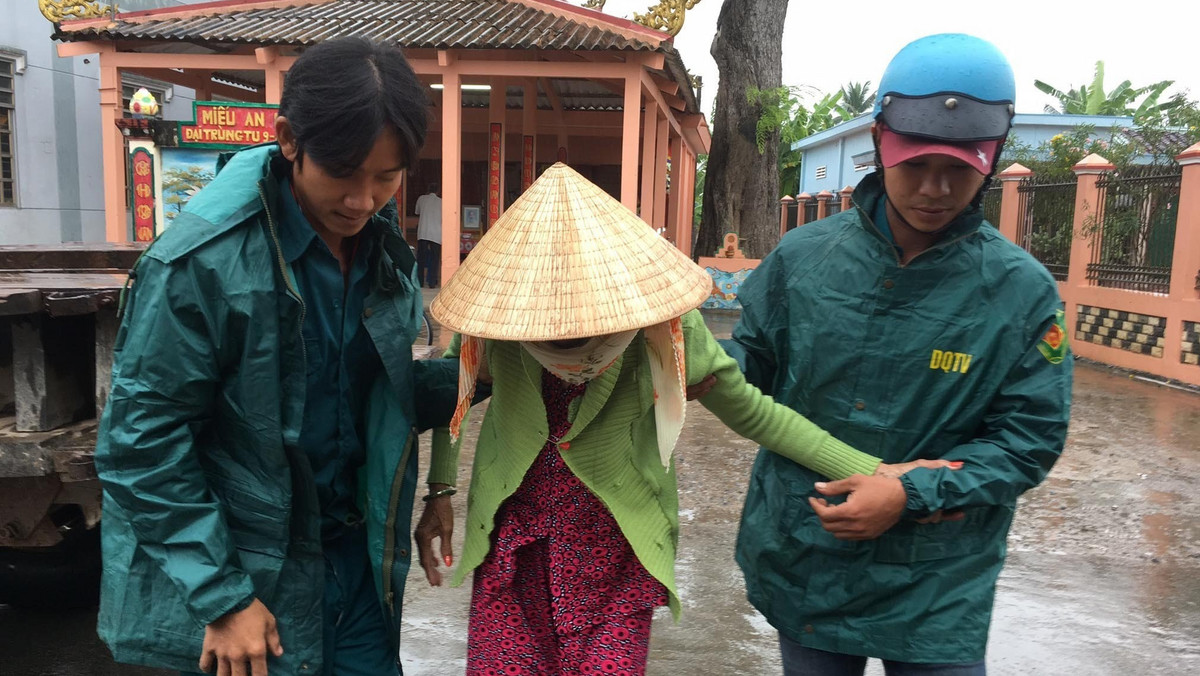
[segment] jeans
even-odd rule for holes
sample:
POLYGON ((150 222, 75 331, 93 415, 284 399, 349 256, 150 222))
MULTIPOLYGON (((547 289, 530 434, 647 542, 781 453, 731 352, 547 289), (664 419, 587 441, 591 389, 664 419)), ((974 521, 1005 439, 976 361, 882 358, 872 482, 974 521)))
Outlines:
POLYGON ((419 284, 433 288, 438 286, 440 274, 441 256, 441 244, 427 240, 419 239, 417 247, 418 279, 419 284))
MULTIPOLYGON (((780 643, 783 666, 783 676, 863 676, 868 657, 835 653, 804 647, 780 634, 780 643)), ((883 660, 885 672, 889 676, 986 676, 985 661, 957 664, 933 664, 911 663, 883 660)))

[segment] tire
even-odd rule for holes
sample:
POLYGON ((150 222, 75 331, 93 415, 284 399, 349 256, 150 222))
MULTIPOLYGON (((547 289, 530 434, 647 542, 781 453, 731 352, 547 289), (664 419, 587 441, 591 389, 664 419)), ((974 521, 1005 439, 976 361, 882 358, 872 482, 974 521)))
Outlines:
POLYGON ((414 345, 423 346, 429 346, 433 345, 434 341, 431 315, 423 309, 421 321, 416 337, 414 340, 414 345))
POLYGON ((98 604, 101 572, 100 526, 88 530, 80 518, 73 518, 67 510, 78 512, 76 508, 66 508, 56 515, 56 522, 60 513, 77 526, 63 532, 64 540, 54 547, 22 549, 0 548, 0 603, 20 608, 47 610, 86 608, 94 607, 98 604))

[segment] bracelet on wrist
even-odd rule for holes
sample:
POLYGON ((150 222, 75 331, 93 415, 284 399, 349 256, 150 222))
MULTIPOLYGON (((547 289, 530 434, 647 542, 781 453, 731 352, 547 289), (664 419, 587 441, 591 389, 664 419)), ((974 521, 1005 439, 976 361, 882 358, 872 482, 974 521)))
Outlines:
POLYGON ((423 502, 428 502, 433 499, 445 496, 451 496, 457 493, 457 489, 453 487, 448 487, 436 491, 432 491, 428 494, 422 497, 423 502))

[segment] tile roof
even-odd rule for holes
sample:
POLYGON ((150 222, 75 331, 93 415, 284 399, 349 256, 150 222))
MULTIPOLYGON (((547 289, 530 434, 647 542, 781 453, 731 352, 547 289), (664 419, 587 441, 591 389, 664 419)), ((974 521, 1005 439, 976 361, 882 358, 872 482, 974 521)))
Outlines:
MULTIPOLYGON (((250 0, 242 2, 215 2, 139 12, 118 13, 115 17, 64 22, 54 37, 66 41, 107 39, 159 43, 188 43, 189 52, 197 46, 227 49, 241 45, 307 46, 329 39, 354 35, 411 49, 527 49, 580 51, 626 51, 661 52, 666 56, 665 75, 680 84, 680 93, 692 113, 700 109, 682 62, 669 36, 622 19, 552 0, 250 0)), ((147 51, 159 51, 161 47, 147 46, 147 51)), ((620 96, 616 96, 615 108, 621 107, 620 96)))

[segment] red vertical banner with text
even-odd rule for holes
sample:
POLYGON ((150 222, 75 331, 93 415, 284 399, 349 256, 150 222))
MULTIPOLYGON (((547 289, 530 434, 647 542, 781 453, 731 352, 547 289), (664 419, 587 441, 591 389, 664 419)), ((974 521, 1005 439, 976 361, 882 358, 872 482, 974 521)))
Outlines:
POLYGON ((136 148, 131 155, 131 179, 133 219, 135 242, 151 242, 156 234, 155 176, 153 157, 146 148, 136 148))
POLYGON ((521 182, 522 192, 530 187, 534 179, 534 163, 535 147, 534 143, 535 139, 532 135, 523 135, 522 152, 522 167, 521 182))
POLYGON ((502 123, 491 123, 489 138, 488 195, 488 226, 492 225, 500 217, 501 201, 500 186, 501 182, 502 160, 501 154, 502 144, 502 123))

